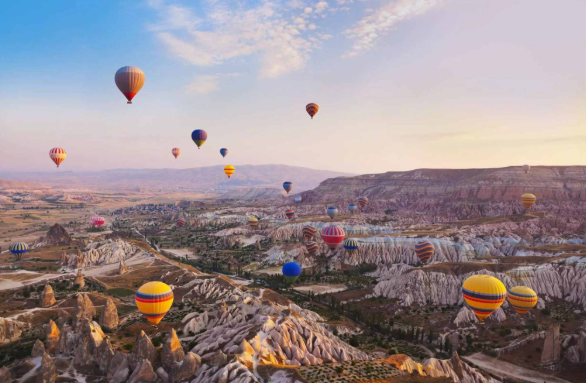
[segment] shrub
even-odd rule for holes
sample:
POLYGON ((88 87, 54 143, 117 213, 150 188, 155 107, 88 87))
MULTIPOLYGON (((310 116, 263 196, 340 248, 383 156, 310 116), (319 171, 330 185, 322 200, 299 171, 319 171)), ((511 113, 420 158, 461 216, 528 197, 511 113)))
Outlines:
POLYGON ((123 346, 124 349, 130 351, 133 349, 133 344, 127 344, 123 346))

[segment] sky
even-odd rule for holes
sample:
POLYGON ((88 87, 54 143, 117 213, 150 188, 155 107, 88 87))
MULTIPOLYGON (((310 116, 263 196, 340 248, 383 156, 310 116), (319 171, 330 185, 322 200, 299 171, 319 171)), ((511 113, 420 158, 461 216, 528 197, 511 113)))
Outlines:
POLYGON ((248 1, 204 0, 37 1, 25 0, 4 3, 0 18, 0 171, 56 171, 124 168, 186 168, 224 164, 282 164, 363 174, 423 168, 475 168, 520 165, 586 165, 586 22, 586 0, 524 0, 282 0, 248 1), (146 74, 146 84, 130 106, 114 84, 115 71, 125 65, 139 66, 146 74), (47 154, 52 147, 63 147, 69 155, 58 170, 47 154), (189 136, 194 129, 206 129, 209 140, 198 150, 189 136), (312 121, 305 111, 306 103, 318 103, 321 109, 312 121), (177 161, 170 152, 173 146, 183 149, 177 161), (223 146, 230 150, 225 160, 218 152, 223 146))

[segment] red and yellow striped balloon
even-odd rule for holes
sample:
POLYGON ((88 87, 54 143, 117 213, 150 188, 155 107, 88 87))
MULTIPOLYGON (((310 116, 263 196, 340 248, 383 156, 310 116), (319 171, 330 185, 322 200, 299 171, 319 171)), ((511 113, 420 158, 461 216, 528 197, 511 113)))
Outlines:
POLYGON ((224 171, 225 173, 228 177, 229 179, 234 174, 235 170, 234 166, 228 165, 224 167, 224 171))
POLYGON ((474 275, 465 280, 462 287, 462 292, 464 299, 480 321, 483 321, 502 305, 505 299, 507 291, 502 282, 496 278, 488 275, 474 275))
POLYGON ((324 241, 329 248, 333 250, 335 249, 344 241, 345 235, 343 228, 335 225, 331 225, 321 230, 321 236, 324 241))
POLYGON ((150 322, 156 325, 160 322, 172 306, 174 295, 172 289, 163 282, 153 281, 145 284, 138 290, 135 296, 135 301, 139 310, 146 318, 150 322))
POLYGON ((67 155, 67 154, 64 149, 57 147, 50 150, 50 157, 53 162, 59 167, 59 166, 65 159, 67 155))
POLYGON ((180 148, 173 148, 172 151, 173 156, 174 156, 176 160, 178 157, 181 153, 181 152, 180 148))
POLYGON ((319 110, 319 106, 317 104, 313 103, 310 103, 306 105, 306 111, 310 116, 312 120, 319 110))
POLYGON ((145 82, 145 75, 143 71, 136 67, 132 66, 126 66, 121 68, 116 72, 115 77, 115 82, 118 88, 127 99, 127 104, 132 104, 132 100, 135 96, 141 89, 145 82))
POLYGON ((537 295, 534 290, 528 287, 524 286, 517 286, 510 289, 508 293, 508 302, 517 313, 522 316, 529 312, 532 308, 536 306, 538 299, 537 295))
POLYGON ((526 193, 521 196, 521 202, 528 211, 535 203, 536 201, 536 196, 530 193, 526 193))

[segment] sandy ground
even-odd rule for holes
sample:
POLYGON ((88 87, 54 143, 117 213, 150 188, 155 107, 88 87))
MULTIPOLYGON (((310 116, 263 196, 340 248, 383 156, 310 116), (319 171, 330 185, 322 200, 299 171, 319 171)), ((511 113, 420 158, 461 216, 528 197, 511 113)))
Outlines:
POLYGON ((305 293, 312 291, 316 295, 339 292, 347 290, 347 286, 340 284, 334 285, 310 285, 306 286, 294 287, 294 290, 305 293))
POLYGON ((199 256, 195 255, 192 250, 186 249, 170 249, 164 248, 166 249, 162 249, 162 251, 167 252, 174 255, 174 256, 184 258, 186 255, 188 259, 194 260, 198 260, 199 256))
POLYGON ((461 357, 465 360, 471 362, 485 370, 495 375, 500 377, 517 379, 524 382, 539 383, 547 382, 548 383, 572 383, 570 382, 539 371, 531 370, 488 356, 481 353, 477 353, 469 356, 461 357))
POLYGON ((276 267, 270 267, 268 268, 255 270, 253 273, 258 275, 264 273, 264 274, 273 275, 282 273, 282 267, 278 266, 276 267))

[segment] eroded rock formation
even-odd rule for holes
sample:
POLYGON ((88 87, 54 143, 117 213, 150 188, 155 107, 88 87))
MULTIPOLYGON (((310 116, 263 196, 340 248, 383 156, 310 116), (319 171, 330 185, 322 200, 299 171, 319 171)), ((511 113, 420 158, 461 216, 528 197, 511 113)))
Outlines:
POLYGON ((41 296, 41 307, 45 308, 51 306, 56 303, 55 295, 53 289, 48 283, 44 288, 43 292, 41 296))
POLYGON ((105 305, 100 314, 99 322, 100 326, 105 327, 109 327, 107 328, 113 329, 118 326, 119 320, 117 308, 113 302, 111 298, 107 298, 105 305))

